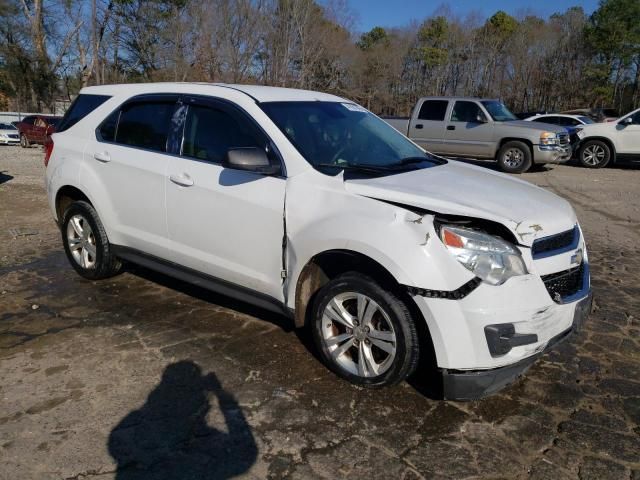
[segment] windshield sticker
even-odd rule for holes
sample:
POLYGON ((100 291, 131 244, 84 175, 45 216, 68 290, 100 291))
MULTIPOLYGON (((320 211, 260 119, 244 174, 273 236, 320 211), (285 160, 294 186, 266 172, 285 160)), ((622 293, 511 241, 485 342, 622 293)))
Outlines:
POLYGON ((366 113, 368 112, 365 108, 353 103, 342 103, 341 105, 348 109, 348 110, 356 112, 366 113))

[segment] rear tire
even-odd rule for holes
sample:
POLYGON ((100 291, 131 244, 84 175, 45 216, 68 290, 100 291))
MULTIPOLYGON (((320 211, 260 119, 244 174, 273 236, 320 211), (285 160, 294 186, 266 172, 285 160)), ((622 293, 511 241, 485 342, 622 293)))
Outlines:
POLYGON ((75 201, 65 211, 62 217, 61 229, 63 245, 69 262, 79 275, 90 280, 96 280, 110 277, 116 275, 121 269, 122 263, 112 252, 105 230, 93 206, 85 201, 75 201))
POLYGON ((20 137, 20 144, 22 148, 29 148, 31 145, 30 141, 27 138, 25 134, 21 134, 20 137))
POLYGON ((612 155, 611 148, 605 142, 598 140, 588 140, 581 145, 579 152, 579 160, 582 166, 589 168, 603 168, 610 162, 612 155))
POLYGON ((498 153, 498 163, 503 172, 518 174, 528 171, 532 164, 532 156, 530 148, 526 143, 519 141, 509 141, 504 144, 498 153))
POLYGON ((323 361, 334 373, 354 384, 369 387, 381 387, 398 383, 407 378, 415 369, 418 363, 420 350, 415 321, 405 303, 394 294, 384 289, 371 278, 356 272, 347 272, 329 281, 317 294, 312 308, 311 327, 317 349, 323 361))

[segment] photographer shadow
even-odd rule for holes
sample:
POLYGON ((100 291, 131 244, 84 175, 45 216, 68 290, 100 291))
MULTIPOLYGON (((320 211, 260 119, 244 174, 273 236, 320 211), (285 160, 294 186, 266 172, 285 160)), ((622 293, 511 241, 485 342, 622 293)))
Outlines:
POLYGON ((224 390, 213 373, 203 375, 200 367, 192 361, 182 361, 169 365, 164 371, 161 382, 150 394, 142 407, 127 414, 111 432, 108 441, 108 450, 117 463, 116 480, 127 480, 149 478, 169 480, 178 479, 227 479, 246 472, 257 459, 257 447, 250 428, 235 398, 224 390), (223 420, 215 423, 225 423, 226 431, 211 427, 207 421, 207 416, 220 417, 217 411, 211 412, 210 396, 216 399, 223 420))

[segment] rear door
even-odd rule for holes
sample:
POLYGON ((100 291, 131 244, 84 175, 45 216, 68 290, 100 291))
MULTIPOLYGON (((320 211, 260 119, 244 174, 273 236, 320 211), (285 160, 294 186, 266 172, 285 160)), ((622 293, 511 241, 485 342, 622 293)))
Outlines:
POLYGON ((286 180, 283 176, 271 176, 239 170, 223 168, 221 164, 229 148, 254 147, 267 150, 271 161, 281 163, 267 135, 240 109, 225 101, 212 99, 191 98, 185 100, 188 109, 185 124, 180 157, 170 158, 165 182, 167 194, 167 216, 171 255, 174 262, 218 278, 268 295, 279 300, 283 300, 281 275, 284 228, 284 203, 286 180))
POLYGON ((495 152, 494 131, 494 125, 477 102, 465 100, 456 100, 449 115, 449 120, 446 124, 445 144, 448 153, 461 156, 467 156, 483 158, 493 158, 495 152))
POLYGON ((409 129, 409 138, 427 150, 435 153, 439 153, 443 152, 443 144, 445 123, 444 123, 449 101, 445 99, 425 99, 415 110, 411 119, 409 129))
POLYGON ((35 121, 32 128, 30 141, 38 143, 43 143, 46 137, 47 123, 42 117, 38 117, 35 121))
POLYGON ((112 242, 163 258, 167 257, 168 239, 165 210, 165 179, 171 153, 175 147, 171 141, 173 132, 171 128, 177 100, 177 95, 144 95, 130 100, 108 117, 96 130, 97 139, 89 142, 85 150, 85 163, 102 185, 107 202, 102 206, 110 211, 104 213, 110 218, 109 231, 112 242))

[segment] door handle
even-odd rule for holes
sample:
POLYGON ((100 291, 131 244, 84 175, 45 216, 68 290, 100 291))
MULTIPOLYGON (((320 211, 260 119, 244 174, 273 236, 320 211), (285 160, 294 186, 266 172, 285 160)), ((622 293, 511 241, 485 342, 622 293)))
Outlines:
POLYGON ((457 128, 453 125, 449 125, 445 128, 448 130, 454 130, 457 128))
POLYGON ((194 185, 194 181, 193 180, 188 174, 184 173, 183 174, 177 175, 170 175, 169 179, 174 183, 181 186, 188 187, 194 185))
POLYGON ((110 156, 108 152, 94 152, 93 156, 95 160, 105 163, 109 162, 111 160, 110 156))
POLYGON ((415 127, 417 129, 421 129, 423 128, 423 124, 416 124, 415 127))

